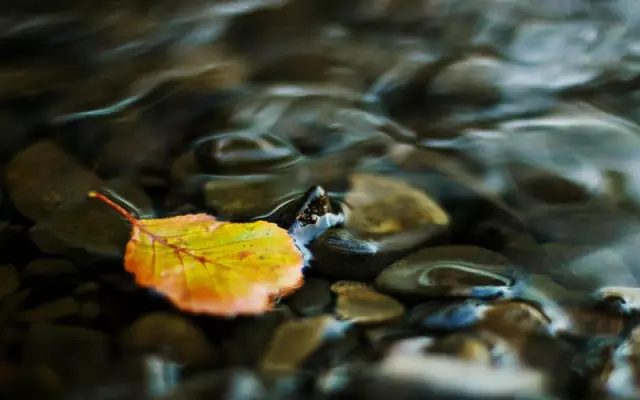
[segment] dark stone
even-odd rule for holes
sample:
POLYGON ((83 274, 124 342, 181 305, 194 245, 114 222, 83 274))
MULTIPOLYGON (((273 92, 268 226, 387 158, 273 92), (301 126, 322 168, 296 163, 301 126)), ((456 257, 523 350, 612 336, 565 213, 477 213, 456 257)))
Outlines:
POLYGON ((109 338, 104 334, 100 332, 78 327, 70 327, 58 325, 41 325, 37 324, 32 326, 26 338, 23 361, 26 366, 46 366, 52 369, 59 377, 63 385, 78 386, 93 385, 108 368, 109 362, 109 338))
POLYGON ((307 278, 303 286, 284 301, 293 311, 302 316, 313 316, 322 314, 327 308, 332 301, 332 297, 330 289, 330 284, 328 281, 316 278, 307 278))

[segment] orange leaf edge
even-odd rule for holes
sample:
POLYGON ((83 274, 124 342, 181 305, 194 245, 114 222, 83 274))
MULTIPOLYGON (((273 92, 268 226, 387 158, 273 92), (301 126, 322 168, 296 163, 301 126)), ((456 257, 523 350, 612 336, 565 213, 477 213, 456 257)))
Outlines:
MULTIPOLYGON (((296 283, 290 286, 273 288, 269 287, 264 296, 255 296, 251 298, 217 299, 215 311, 212 311, 210 300, 204 303, 190 304, 185 303, 182 298, 169 291, 164 291, 156 284, 146 281, 142 276, 138 274, 139 268, 135 267, 138 263, 134 256, 136 243, 130 240, 127 244, 124 260, 125 270, 133 275, 137 284, 143 287, 158 291, 179 309, 196 313, 204 313, 220 316, 253 315, 272 310, 279 299, 287 296, 298 290, 304 283, 304 276, 301 268, 297 271, 298 263, 292 266, 282 267, 300 275, 296 283)), ((90 191, 87 197, 99 199, 110 206, 129 221, 133 226, 131 237, 136 233, 136 228, 150 237, 157 237, 154 233, 146 230, 138 220, 122 207, 106 196, 95 191, 90 191)), ((304 249, 300 249, 294 238, 289 236, 291 247, 300 253, 300 264, 304 265, 306 260, 304 249)), ((165 242, 165 245, 180 253, 185 253, 189 250, 165 242)), ((199 217, 216 221, 215 217, 204 213, 190 215, 191 218, 199 217)))

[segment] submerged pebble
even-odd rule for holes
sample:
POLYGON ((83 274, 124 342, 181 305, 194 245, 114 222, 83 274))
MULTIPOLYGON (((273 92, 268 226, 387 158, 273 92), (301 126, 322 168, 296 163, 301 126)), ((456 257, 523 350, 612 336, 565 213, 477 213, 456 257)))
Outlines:
POLYGON ((446 226, 449 222, 449 217, 441 207, 424 193, 412 187, 398 179, 370 174, 355 174, 350 177, 351 188, 347 193, 345 201, 351 209, 345 225, 349 229, 374 235, 400 232, 412 229, 427 224, 442 225, 446 226))
POLYGON ((286 304, 295 312, 303 316, 313 316, 321 314, 325 311, 332 301, 331 296, 331 286, 329 282, 318 278, 307 278, 302 287, 286 299, 286 304))
MULTIPOLYGON (((3 2, 0 6, 0 156, 3 165, 0 215, 0 398, 180 399, 221 398, 236 400, 352 398, 381 399, 522 398, 612 400, 638 397, 638 330, 640 162, 637 17, 640 3, 632 1, 384 1, 227 0, 212 2, 94 2, 90 6, 59 2, 3 2), (229 318, 190 314, 136 283, 122 266, 132 223, 87 197, 86 192, 108 188, 140 219, 206 213, 223 222, 271 221, 288 232, 305 256, 304 285, 262 314, 229 318)), ((164 240, 159 231, 149 248, 154 257, 193 255, 156 245, 164 240)), ((212 276, 233 257, 218 248, 206 267, 212 276)), ((196 287, 189 274, 177 284, 196 287)), ((229 271, 253 268, 249 260, 229 271)), ((235 286, 244 282, 230 272, 235 286)))
POLYGON ((122 345, 126 350, 151 354, 158 354, 185 365, 214 362, 216 350, 208 341, 206 337, 198 327, 182 316, 163 312, 159 312, 142 316, 122 333, 122 345))
POLYGON ((328 315, 320 315, 320 316, 288 321, 284 322, 275 332, 259 364, 263 370, 284 371, 291 371, 295 370, 315 351, 319 349, 324 340, 328 338, 339 323, 332 317, 328 315))
POLYGON ((441 247, 425 248, 406 257, 387 268, 377 277, 375 285, 380 291, 409 298, 454 297, 490 298, 504 296, 508 296, 518 277, 517 271, 509 265, 509 261, 501 255, 481 248, 470 246, 447 246, 441 247))
POLYGON ((381 323, 396 320, 403 316, 404 312, 404 306, 399 302, 391 297, 382 294, 377 292, 371 287, 358 282, 340 281, 332 285, 331 289, 337 296, 336 308, 335 312, 340 319, 353 322, 357 324, 368 324, 381 323))

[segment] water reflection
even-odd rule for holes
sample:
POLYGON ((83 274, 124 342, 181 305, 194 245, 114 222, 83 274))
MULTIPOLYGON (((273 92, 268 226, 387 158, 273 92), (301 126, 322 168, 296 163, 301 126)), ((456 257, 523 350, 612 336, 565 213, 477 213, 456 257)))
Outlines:
POLYGON ((3 2, 0 6, 0 149, 3 168, 0 243, 6 250, 0 256, 0 315, 0 382, 12 395, 30 389, 52 395, 124 379, 89 372, 94 364, 103 371, 136 353, 144 377, 127 377, 133 392, 178 399, 194 393, 233 393, 234 398, 282 398, 312 391, 319 396, 359 394, 374 398, 402 386, 393 397, 436 396, 456 390, 437 381, 452 376, 464 395, 522 393, 569 398, 577 387, 586 398, 605 393, 616 399, 636 392, 636 317, 640 304, 640 265, 637 254, 640 230, 640 114, 637 109, 640 44, 639 1, 534 0, 361 0, 354 2, 303 0, 227 0, 211 2, 3 2), (134 285, 122 269, 121 257, 129 226, 84 198, 88 189, 111 189, 142 216, 207 212, 224 221, 269 220, 288 230, 305 253, 308 284, 263 316, 227 321, 174 311, 183 328, 172 338, 166 319, 145 334, 164 343, 134 347, 115 339, 172 308, 161 299, 134 285), (282 360, 294 338, 302 350, 286 371, 256 369, 264 354, 282 360), (388 356, 404 342, 425 344, 410 360, 388 356), (52 348, 81 342, 83 351, 62 362, 52 348), (335 318, 355 322, 333 341, 324 341, 335 318), (195 357, 172 359, 189 342, 195 357), (350 281, 351 292, 335 292, 337 281, 350 281), (275 345, 272 340, 282 327, 292 330, 275 345), (430 384, 403 385, 412 375, 430 384), (315 342, 300 342, 300 328, 315 342), (197 340, 184 338, 185 332, 197 332, 197 340))

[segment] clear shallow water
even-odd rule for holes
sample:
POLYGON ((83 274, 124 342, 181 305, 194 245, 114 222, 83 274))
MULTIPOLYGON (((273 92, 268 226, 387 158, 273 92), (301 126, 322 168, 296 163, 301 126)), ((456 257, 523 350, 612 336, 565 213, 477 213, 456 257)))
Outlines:
POLYGON ((353 3, 282 0, 161 3, 4 2, 0 7, 0 154, 3 160, 3 241, 0 328, 5 374, 0 383, 17 397, 27 388, 60 397, 92 393, 93 398, 196 398, 195 391, 227 392, 233 399, 311 395, 322 397, 394 395, 449 393, 442 396, 530 394, 570 398, 624 398, 636 390, 636 310, 638 306, 638 203, 640 199, 637 76, 640 32, 636 21, 640 5, 632 1, 361 1, 353 3), (108 187, 142 216, 167 216, 203 211, 225 220, 267 219, 279 223, 308 244, 311 259, 306 286, 265 316, 228 320, 179 312, 158 295, 137 287, 122 269, 122 251, 130 229, 122 220, 83 198, 88 189, 108 187), (63 363, 52 348, 83 348, 63 363), (345 291, 330 286, 340 280, 364 282, 345 291), (409 361, 401 349, 420 343, 409 361), (502 376, 513 364, 527 370, 502 376))

